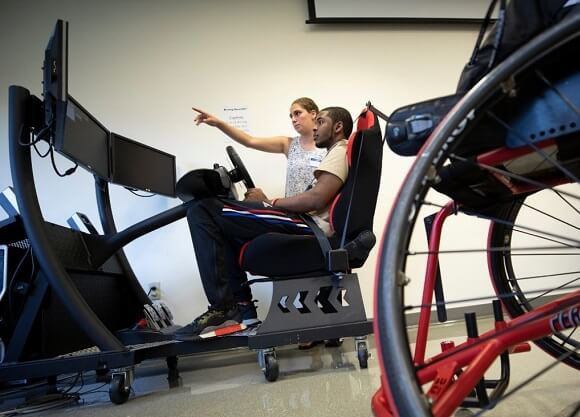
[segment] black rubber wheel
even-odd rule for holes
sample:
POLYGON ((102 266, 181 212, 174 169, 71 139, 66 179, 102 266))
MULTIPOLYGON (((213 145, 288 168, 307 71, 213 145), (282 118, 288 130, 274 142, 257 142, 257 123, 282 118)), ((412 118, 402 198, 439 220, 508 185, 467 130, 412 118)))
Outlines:
POLYGON ((111 380, 109 388, 109 393, 110 401, 115 404, 119 405, 124 403, 128 400, 130 393, 130 387, 125 387, 125 377, 121 375, 114 375, 111 380))
MULTIPOLYGON (((472 88, 442 121, 421 150, 399 191, 383 235, 376 285, 376 339, 385 384, 383 393, 395 415, 421 417, 431 416, 433 403, 427 400, 423 385, 418 381, 418 370, 424 363, 422 357, 419 364, 412 354, 407 322, 408 312, 417 311, 421 301, 413 284, 423 282, 427 257, 431 250, 427 247, 422 219, 440 210, 449 200, 440 194, 446 193, 462 204, 447 207, 452 214, 474 226, 472 230, 464 227, 438 250, 442 272, 446 262, 452 263, 457 255, 465 257, 472 247, 470 231, 481 232, 482 219, 496 221, 498 215, 488 203, 506 204, 515 200, 513 194, 504 190, 520 186, 515 192, 524 197, 533 190, 553 188, 562 178, 574 188, 572 200, 577 211, 580 189, 577 179, 561 168, 559 161, 572 161, 558 152, 550 157, 536 150, 537 146, 524 145, 531 158, 524 161, 518 155, 509 160, 497 156, 502 165, 483 165, 477 156, 501 146, 509 134, 513 133, 521 139, 523 130, 511 123, 522 108, 522 104, 539 97, 538 93, 548 90, 554 93, 554 87, 564 76, 578 74, 578 65, 568 59, 570 50, 577 49, 580 36, 580 16, 576 13, 540 34, 509 56, 472 88), (454 172, 452 168, 464 168, 472 177, 454 172)), ((578 140, 574 133, 541 145, 554 146, 569 140, 560 150, 578 140)), ((551 135, 551 128, 540 131, 533 137, 526 132, 523 142, 551 135)), ((484 233, 474 253, 485 254, 488 250, 484 233)), ((573 132, 578 123, 574 122, 558 128, 566 133, 573 132)), ((569 251, 578 250, 578 235, 573 234, 569 251)), ((463 272, 467 285, 472 276, 463 272)), ((503 251, 506 242, 493 250, 503 251)), ((537 253, 543 248, 532 247, 537 253)), ((579 96, 573 92, 574 101, 579 96)), ((562 101, 569 101, 569 94, 562 101)), ((480 275, 487 275, 485 269, 480 275)))
POLYGON ((368 349, 365 343, 358 343, 357 346, 357 353, 359 364, 361 369, 367 369, 368 367, 368 360, 369 356, 368 349))
POLYGON ((274 355, 265 355, 264 359, 265 363, 264 375, 267 381, 272 382, 276 381, 279 376, 279 367, 277 359, 274 355))
POLYGON ((232 146, 228 146, 226 149, 228 155, 234 167, 234 169, 229 173, 232 181, 235 183, 241 181, 243 182, 246 188, 255 188, 254 183, 250 175, 238 154, 237 153, 232 146))
MULTIPOLYGON (((503 222, 493 222, 490 228, 488 243, 490 247, 509 247, 510 250, 489 252, 489 265, 495 289, 510 317, 515 318, 540 306, 551 299, 552 292, 544 289, 540 293, 530 291, 535 287, 547 288, 553 286, 557 288, 571 280, 576 282, 578 274, 577 262, 568 262, 562 257, 564 253, 572 254, 568 243, 536 232, 531 236, 522 226, 528 227, 542 222, 547 215, 550 219, 550 232, 580 239, 580 232, 577 226, 580 214, 561 205, 569 205, 556 193, 576 185, 569 185, 540 192, 506 205, 499 210, 497 216, 503 222), (548 240, 552 249, 546 249, 539 253, 532 252, 527 255, 518 249, 533 240, 536 245, 545 244, 548 240)), ((564 355, 563 363, 580 370, 580 354, 570 352, 579 349, 580 345, 572 330, 565 333, 558 332, 548 337, 533 341, 536 345, 549 354, 557 358, 564 355)))

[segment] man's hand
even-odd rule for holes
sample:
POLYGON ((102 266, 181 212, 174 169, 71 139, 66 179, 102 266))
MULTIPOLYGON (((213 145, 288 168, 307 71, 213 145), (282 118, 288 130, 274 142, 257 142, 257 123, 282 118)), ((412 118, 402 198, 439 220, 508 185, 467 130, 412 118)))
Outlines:
POLYGON ((269 202, 269 200, 264 193, 261 188, 249 188, 245 194, 245 200, 250 201, 265 201, 269 202))

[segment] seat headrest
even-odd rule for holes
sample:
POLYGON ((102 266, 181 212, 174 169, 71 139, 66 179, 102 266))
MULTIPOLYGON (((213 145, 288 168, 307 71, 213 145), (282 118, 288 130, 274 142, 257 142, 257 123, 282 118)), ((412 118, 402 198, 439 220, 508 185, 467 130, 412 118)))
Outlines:
POLYGON ((357 130, 365 130, 374 127, 375 122, 376 118, 373 112, 365 108, 359 117, 357 123, 357 130))

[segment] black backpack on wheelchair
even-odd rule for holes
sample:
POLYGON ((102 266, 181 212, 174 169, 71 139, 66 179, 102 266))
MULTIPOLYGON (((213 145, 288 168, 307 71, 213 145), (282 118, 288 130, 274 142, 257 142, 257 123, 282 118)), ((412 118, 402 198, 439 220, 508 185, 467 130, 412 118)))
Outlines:
MULTIPOLYGON (((391 115, 385 134, 387 143, 392 151, 403 156, 412 156, 417 154, 429 136, 444 117, 463 96, 480 80, 514 51, 539 33, 570 15, 578 12, 579 7, 573 7, 574 2, 563 0, 512 0, 506 7, 505 0, 500 0, 498 19, 484 39, 492 14, 499 0, 492 0, 480 30, 472 55, 461 73, 455 94, 408 105, 395 110, 391 115)), ((492 125, 486 134, 464 143, 456 152, 465 155, 473 155, 483 150, 505 145, 506 138, 499 133, 498 126, 492 125)), ((538 95, 535 93, 528 96, 533 97, 538 95)), ((521 101, 516 108, 521 107, 521 101)), ((507 113, 512 109, 506 109, 507 113)))

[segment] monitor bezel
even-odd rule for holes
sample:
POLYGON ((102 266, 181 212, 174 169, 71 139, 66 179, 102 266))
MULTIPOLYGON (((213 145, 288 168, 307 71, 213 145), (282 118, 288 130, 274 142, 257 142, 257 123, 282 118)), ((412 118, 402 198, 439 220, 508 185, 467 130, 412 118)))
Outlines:
POLYGON ((110 132, 109 138, 110 156, 110 182, 130 189, 135 189, 169 197, 176 197, 176 159, 175 155, 169 153, 114 132, 110 132), (116 146, 117 140, 121 140, 165 156, 169 157, 172 163, 172 188, 170 193, 140 187, 118 178, 115 172, 116 160, 117 156, 116 151, 116 146))
POLYGON ((44 100, 45 126, 52 127, 57 113, 57 107, 59 102, 65 102, 68 97, 68 31, 69 27, 68 22, 58 18, 53 31, 45 48, 43 64, 43 70, 42 93, 44 100))
POLYGON ((88 171, 99 177, 109 181, 111 177, 111 132, 94 116, 72 96, 69 94, 66 101, 57 103, 57 109, 56 130, 54 142, 54 148, 57 152, 73 162, 78 164, 88 171), (65 136, 65 131, 68 107, 71 101, 76 106, 97 125, 104 131, 106 132, 107 140, 107 166, 106 173, 102 173, 88 164, 87 161, 80 160, 66 149, 65 136))

